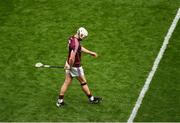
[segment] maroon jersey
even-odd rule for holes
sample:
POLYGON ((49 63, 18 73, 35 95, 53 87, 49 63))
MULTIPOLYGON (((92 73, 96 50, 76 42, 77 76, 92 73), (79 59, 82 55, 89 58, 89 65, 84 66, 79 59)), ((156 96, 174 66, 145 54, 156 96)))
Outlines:
POLYGON ((79 40, 73 36, 69 38, 68 43, 69 50, 68 57, 68 62, 69 64, 69 60, 72 49, 74 53, 75 51, 76 56, 75 54, 75 60, 73 66, 74 67, 80 67, 81 65, 81 49, 80 40, 79 40))

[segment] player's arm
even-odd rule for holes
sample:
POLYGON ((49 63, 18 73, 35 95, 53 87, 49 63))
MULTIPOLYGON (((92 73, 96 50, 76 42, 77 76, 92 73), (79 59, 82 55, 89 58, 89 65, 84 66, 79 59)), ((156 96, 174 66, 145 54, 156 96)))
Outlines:
POLYGON ((97 57, 98 56, 96 52, 91 51, 87 49, 82 46, 81 47, 81 51, 85 53, 89 54, 95 57, 97 57))
POLYGON ((69 60, 70 61, 66 61, 64 68, 64 69, 68 70, 69 69, 73 66, 75 59, 75 55, 76 55, 73 51, 72 49, 69 60))
POLYGON ((68 62, 71 68, 73 66, 75 59, 76 54, 79 46, 78 40, 76 39, 75 38, 73 49, 71 51, 70 57, 68 62))
POLYGON ((69 62, 70 67, 72 67, 74 63, 75 59, 76 51, 72 50, 70 55, 69 62))

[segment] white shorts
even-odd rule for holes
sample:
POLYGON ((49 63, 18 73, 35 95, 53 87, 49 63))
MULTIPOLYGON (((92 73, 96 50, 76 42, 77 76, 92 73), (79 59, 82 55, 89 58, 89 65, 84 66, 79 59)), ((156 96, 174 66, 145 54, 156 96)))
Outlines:
POLYGON ((71 67, 71 69, 70 70, 66 70, 66 74, 70 74, 72 77, 83 76, 84 76, 84 71, 82 67, 83 66, 79 67, 71 67))

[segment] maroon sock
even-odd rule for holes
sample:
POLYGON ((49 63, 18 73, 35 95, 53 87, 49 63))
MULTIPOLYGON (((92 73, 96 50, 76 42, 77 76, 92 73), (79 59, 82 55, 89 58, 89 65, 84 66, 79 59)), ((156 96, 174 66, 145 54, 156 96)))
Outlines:
POLYGON ((88 96, 87 94, 88 98, 91 98, 92 94, 90 93, 88 96))
POLYGON ((59 99, 63 99, 64 97, 64 95, 59 95, 59 99))

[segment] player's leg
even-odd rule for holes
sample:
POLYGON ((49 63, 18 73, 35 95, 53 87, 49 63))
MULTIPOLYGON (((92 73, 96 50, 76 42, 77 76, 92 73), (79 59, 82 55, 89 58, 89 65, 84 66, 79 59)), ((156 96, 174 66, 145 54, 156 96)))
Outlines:
POLYGON ((90 103, 93 103, 96 104, 98 103, 103 99, 99 97, 94 97, 90 91, 89 87, 88 87, 86 79, 84 75, 80 75, 82 76, 78 76, 77 78, 79 81, 81 85, 82 89, 87 96, 88 96, 90 103))
POLYGON ((62 86, 61 87, 58 100, 56 104, 59 108, 61 106, 64 105, 64 95, 67 90, 69 85, 70 85, 72 81, 72 77, 71 77, 70 73, 66 73, 65 81, 64 82, 62 86))
POLYGON ((84 75, 82 76, 78 76, 77 78, 79 81, 81 85, 82 89, 88 97, 91 97, 92 95, 87 84, 87 82, 85 76, 84 75))

